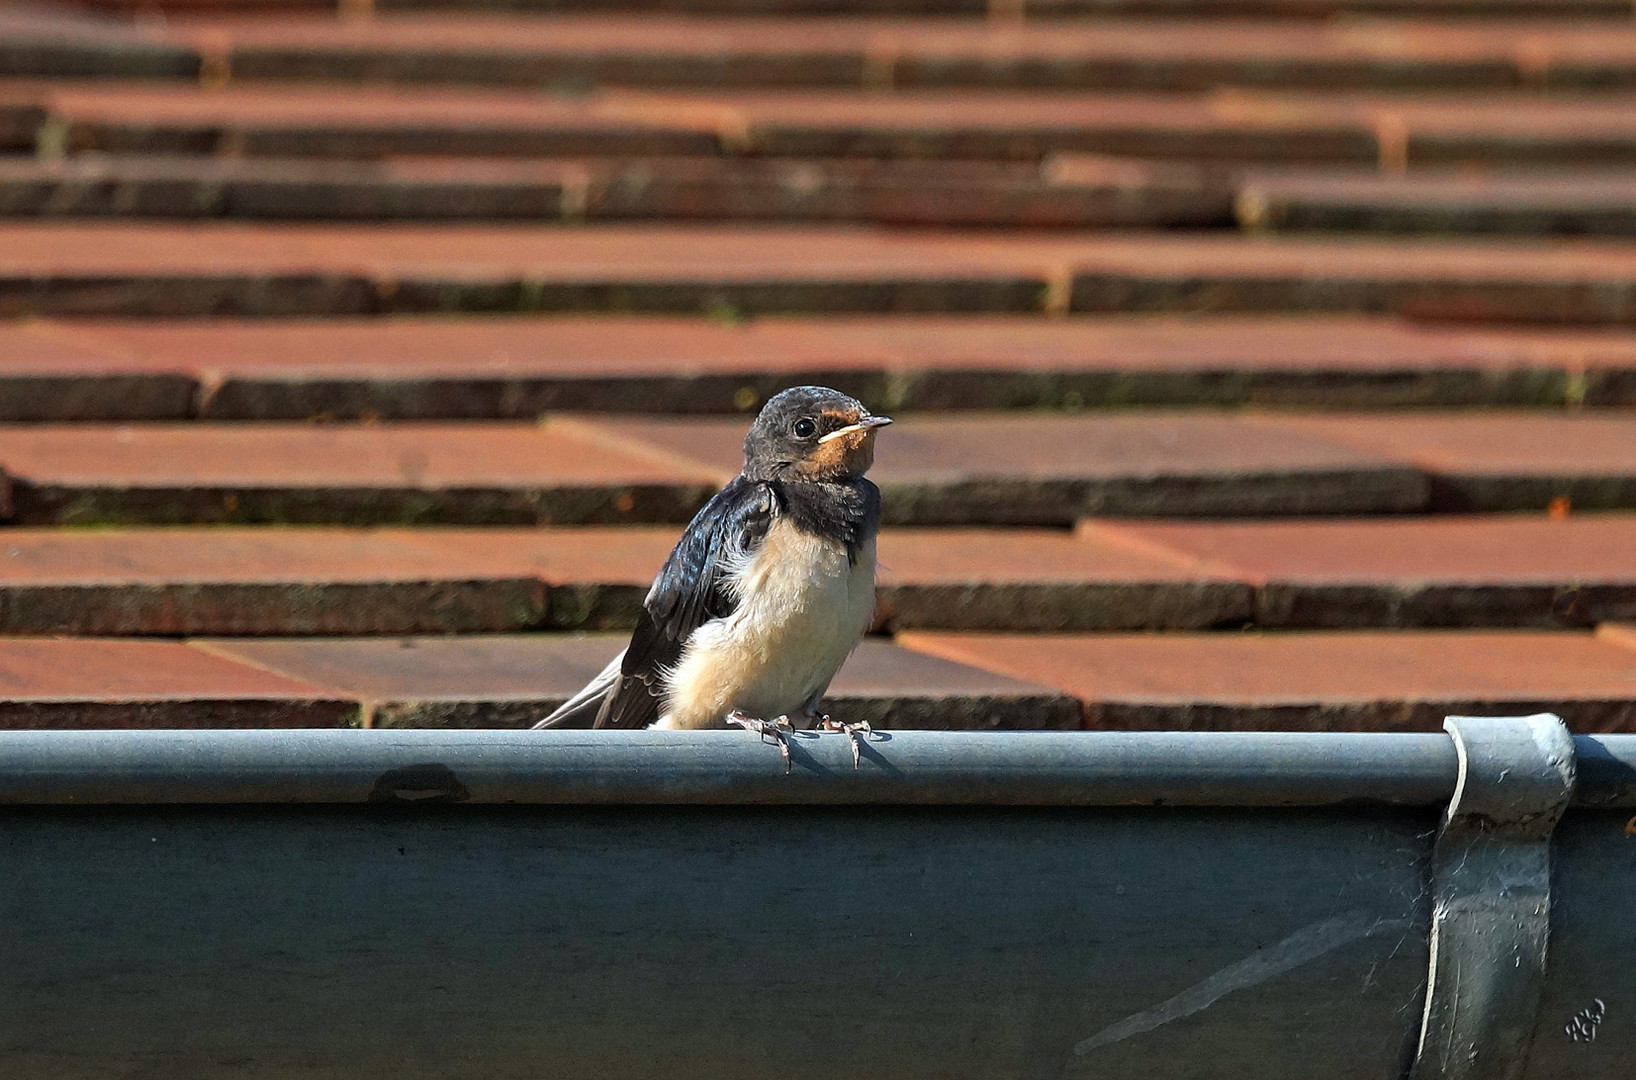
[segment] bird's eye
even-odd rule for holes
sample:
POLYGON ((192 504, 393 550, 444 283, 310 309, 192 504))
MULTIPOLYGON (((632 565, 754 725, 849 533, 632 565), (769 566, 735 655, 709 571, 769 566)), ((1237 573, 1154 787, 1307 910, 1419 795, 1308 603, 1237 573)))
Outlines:
POLYGON ((816 434, 817 426, 811 418, 802 418, 793 424, 792 431, 797 438, 807 439, 816 434))

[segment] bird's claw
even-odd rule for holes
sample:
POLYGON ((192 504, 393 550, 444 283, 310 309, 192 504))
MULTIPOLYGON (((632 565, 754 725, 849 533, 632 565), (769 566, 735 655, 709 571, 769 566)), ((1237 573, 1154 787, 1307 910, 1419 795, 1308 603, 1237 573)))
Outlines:
POLYGON ((778 744, 787 775, 792 771, 792 759, 789 739, 794 729, 787 716, 781 716, 769 721, 749 716, 735 709, 727 714, 725 719, 728 724, 738 726, 761 735, 764 741, 772 741, 778 744))
POLYGON ((865 740, 868 735, 873 733, 873 729, 867 721, 856 724, 849 724, 834 720, 825 714, 822 718, 822 725, 826 730, 843 732, 849 737, 855 771, 861 767, 861 758, 865 740))

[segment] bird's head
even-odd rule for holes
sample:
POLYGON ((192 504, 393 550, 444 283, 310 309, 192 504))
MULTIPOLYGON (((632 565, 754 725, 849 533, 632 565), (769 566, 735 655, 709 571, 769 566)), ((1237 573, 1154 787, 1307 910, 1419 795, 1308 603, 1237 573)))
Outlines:
POLYGON ((831 481, 860 476, 872 465, 876 430, 892 422, 889 418, 871 415, 858 400, 825 387, 803 386, 786 390, 769 399, 750 428, 745 443, 745 475, 755 479, 776 478, 809 481, 831 481))

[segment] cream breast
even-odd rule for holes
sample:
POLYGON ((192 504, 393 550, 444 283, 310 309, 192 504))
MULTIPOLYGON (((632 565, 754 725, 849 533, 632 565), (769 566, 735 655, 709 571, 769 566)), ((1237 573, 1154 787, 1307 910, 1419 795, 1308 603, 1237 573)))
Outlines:
POLYGON ((855 560, 849 559, 845 543, 804 532, 782 516, 773 522, 762 544, 730 574, 729 584, 740 600, 732 616, 706 622, 691 635, 676 666, 667 674, 665 704, 658 727, 691 728, 722 726, 725 714, 733 709, 764 720, 787 714, 798 721, 800 708, 824 689, 872 621, 875 599, 875 539, 862 545, 855 560))

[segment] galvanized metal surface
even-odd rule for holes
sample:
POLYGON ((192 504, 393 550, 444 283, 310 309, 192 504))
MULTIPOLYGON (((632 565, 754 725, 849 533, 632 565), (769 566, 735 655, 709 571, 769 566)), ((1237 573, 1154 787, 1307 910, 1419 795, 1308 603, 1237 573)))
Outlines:
POLYGON ((1624 1080, 1632 1075, 1636 1056, 1636 821, 1629 812, 1593 813, 1570 809, 1555 833, 1553 844, 1551 935, 1543 993, 1525 1075, 1532 1080, 1624 1080))
MULTIPOLYGON (((1443 807, 1453 795, 1459 768, 1453 744, 1441 734, 892 732, 874 735, 857 770, 844 735, 801 733, 793 740, 793 771, 787 776, 776 748, 745 732, 213 731, 0 732, 0 803, 296 803, 442 800, 473 803, 752 804, 1216 805, 1313 806, 1362 802, 1443 807)), ((1587 805, 1636 806, 1636 735, 1580 737, 1581 797, 1587 805)))
POLYGON ((1460 774, 1455 794, 1440 828, 1433 855, 1429 986, 1412 1080, 1519 1080, 1524 1074, 1544 981, 1550 927, 1551 835, 1570 801, 1577 777, 1573 740, 1560 717, 1544 714, 1521 718, 1450 717, 1445 723, 1460 757, 1460 774))
POLYGON ((54 807, 0 813, 7 935, 0 947, 0 1073, 21 1080, 320 1078, 324 1080, 609 1080, 807 1080, 1206 1076, 1229 1080, 1396 1080, 1411 1042, 1426 962, 1425 858, 1435 817, 1427 812, 1132 810, 1015 808, 501 808, 233 807, 199 811, 54 807))
MULTIPOLYGON (((1065 1080, 1399 1080, 1415 1055, 1428 969, 1433 839, 1459 769, 1448 736, 1112 736, 895 734, 857 774, 841 736, 800 741, 794 774, 752 737, 534 739, 514 733, 48 733, 0 742, 0 1076, 24 1080, 404 1080, 645 1078, 732 1080, 1065 1080), (979 805, 902 805, 951 794, 964 777, 980 784, 979 805), (430 783, 425 764, 441 764, 465 791, 430 783)), ((1528 1078, 1625 1078, 1635 1057, 1636 847, 1628 810, 1575 809, 1561 824, 1553 885, 1555 925, 1528 1078)), ((1577 740, 1599 799, 1628 798, 1630 740, 1577 740)))

